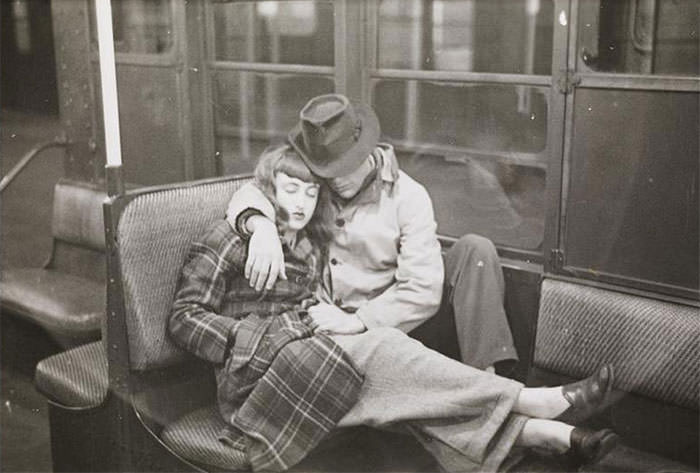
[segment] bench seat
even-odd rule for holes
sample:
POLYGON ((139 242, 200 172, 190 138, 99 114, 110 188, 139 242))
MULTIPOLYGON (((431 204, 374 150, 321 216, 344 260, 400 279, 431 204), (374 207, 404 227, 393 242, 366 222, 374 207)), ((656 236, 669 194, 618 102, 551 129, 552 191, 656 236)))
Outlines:
POLYGON ((35 385, 38 391, 45 395, 48 399, 63 406, 75 408, 89 408, 101 405, 107 396, 108 388, 108 368, 106 354, 102 342, 98 341, 77 347, 47 358, 38 363, 35 374, 35 385))
POLYGON ((40 327, 64 347, 76 346, 99 338, 101 321, 104 317, 106 296, 105 275, 105 244, 103 211, 102 207, 107 195, 99 184, 62 179, 55 185, 52 218, 52 249, 44 268, 4 268, 0 276, 0 302, 3 312, 40 327))
POLYGON ((197 409, 165 427, 161 435, 164 443, 180 456, 199 465, 212 466, 230 471, 250 470, 249 463, 245 451, 220 443, 217 436, 226 425, 217 410, 215 405, 197 409))
POLYGON ((700 311, 691 305, 661 301, 573 282, 546 278, 542 285, 533 367, 527 383, 532 386, 561 384, 588 376, 604 363, 612 363, 615 368, 615 387, 618 392, 618 400, 599 415, 587 421, 592 427, 612 427, 621 437, 623 444, 601 460, 601 471, 697 471, 698 447, 698 407, 700 400, 697 383, 700 378, 700 351, 697 346, 700 335, 700 311))
POLYGON ((51 269, 33 268, 22 268, 3 271, 0 281, 0 301, 3 308, 30 322, 38 325, 58 338, 69 337, 78 341, 94 340, 99 338, 101 322, 104 312, 106 296, 104 284, 51 269))

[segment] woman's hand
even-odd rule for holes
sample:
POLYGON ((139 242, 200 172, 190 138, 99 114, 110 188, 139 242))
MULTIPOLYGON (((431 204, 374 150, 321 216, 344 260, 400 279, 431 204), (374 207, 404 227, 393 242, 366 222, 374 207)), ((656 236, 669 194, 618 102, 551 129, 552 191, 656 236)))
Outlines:
POLYGON ((255 215, 248 218, 246 225, 252 233, 249 243, 248 252, 244 274, 250 285, 260 292, 264 286, 268 291, 272 288, 278 277, 286 280, 284 257, 281 243, 275 223, 262 215, 255 215))
POLYGON ((357 315, 346 312, 334 305, 325 303, 321 303, 312 306, 307 310, 316 325, 315 332, 324 332, 332 334, 354 334, 364 332, 366 327, 357 315))

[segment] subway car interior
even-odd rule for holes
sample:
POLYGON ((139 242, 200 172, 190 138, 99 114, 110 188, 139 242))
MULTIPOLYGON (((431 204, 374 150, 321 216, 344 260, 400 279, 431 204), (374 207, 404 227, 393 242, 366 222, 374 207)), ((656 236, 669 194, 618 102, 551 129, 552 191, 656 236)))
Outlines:
MULTIPOLYGON (((248 181, 262 151, 271 143, 283 143, 309 98, 334 92, 373 106, 381 125, 381 140, 393 144, 400 168, 423 185, 432 199, 440 244, 445 251, 462 235, 473 233, 490 238, 497 248, 505 283, 504 304, 519 360, 497 372, 530 386, 552 386, 587 377, 605 362, 615 365, 616 401, 583 424, 592 428, 612 428, 621 443, 595 463, 574 467, 552 455, 524 450, 508 471, 698 472, 700 390, 699 171, 700 107, 700 0, 2 0, 1 5, 1 251, 0 300, 1 342, 0 471, 236 471, 246 467, 215 438, 223 423, 215 408, 216 388, 212 369, 177 347, 165 332, 176 283, 188 245, 216 218, 222 218, 232 193, 248 181)), ((438 472, 442 468, 412 437, 364 426, 342 430, 321 443, 293 470, 327 472, 438 472)), ((450 357, 459 359, 453 316, 444 308, 409 335, 450 357)))

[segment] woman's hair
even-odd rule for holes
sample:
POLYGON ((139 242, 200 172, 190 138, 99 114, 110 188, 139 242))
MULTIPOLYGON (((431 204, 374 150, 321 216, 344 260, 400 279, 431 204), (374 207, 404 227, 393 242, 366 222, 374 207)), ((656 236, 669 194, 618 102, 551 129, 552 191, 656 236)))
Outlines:
POLYGON ((297 152, 290 145, 278 145, 264 150, 254 171, 255 182, 275 208, 278 228, 289 220, 289 216, 285 210, 279 206, 275 191, 275 176, 281 171, 289 176, 307 182, 313 182, 320 186, 317 204, 313 214, 304 230, 313 244, 319 247, 324 256, 332 236, 330 228, 331 216, 330 195, 329 190, 323 180, 312 173, 297 152))

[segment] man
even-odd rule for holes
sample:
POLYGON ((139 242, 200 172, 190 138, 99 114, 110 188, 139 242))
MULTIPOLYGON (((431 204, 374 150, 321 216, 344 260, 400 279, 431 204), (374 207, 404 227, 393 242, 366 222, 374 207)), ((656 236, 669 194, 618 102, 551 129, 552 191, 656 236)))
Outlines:
MULTIPOLYGON (((478 368, 492 370, 497 362, 518 359, 502 303, 504 284, 496 250, 488 239, 472 235, 464 236, 446 253, 444 269, 430 197, 424 187, 399 169, 392 145, 379 143, 380 127, 374 111, 364 104, 352 104, 341 94, 329 94, 312 98, 300 113, 300 123, 289 133, 289 140, 313 172, 324 179, 332 191, 333 204, 336 211, 329 254, 330 269, 325 280, 328 300, 309 309, 320 330, 338 334, 352 334, 379 327, 393 327, 407 332, 421 324, 435 313, 444 294, 453 308, 462 362, 478 368)), ((281 247, 274 223, 275 208, 256 187, 248 185, 234 195, 227 211, 228 222, 243 234, 251 235, 245 275, 256 289, 271 288, 278 276, 285 278, 281 247)))

